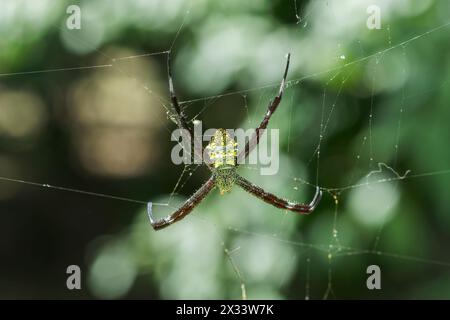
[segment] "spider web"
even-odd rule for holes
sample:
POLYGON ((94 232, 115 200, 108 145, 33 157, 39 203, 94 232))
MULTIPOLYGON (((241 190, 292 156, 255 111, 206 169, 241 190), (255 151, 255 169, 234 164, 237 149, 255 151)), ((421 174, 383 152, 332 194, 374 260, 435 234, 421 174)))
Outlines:
MULTIPOLYGON (((419 254, 411 247, 411 254, 389 249, 402 246, 383 241, 391 223, 401 224, 409 217, 398 198, 405 193, 407 184, 424 179, 444 177, 450 173, 450 168, 434 168, 422 171, 399 163, 405 126, 411 122, 409 106, 412 99, 425 98, 446 88, 447 83, 444 79, 439 87, 416 92, 405 83, 388 94, 401 99, 386 115, 379 106, 377 87, 391 57, 400 57, 400 74, 406 79, 410 46, 431 40, 434 35, 449 34, 450 21, 415 31, 412 36, 393 40, 390 25, 378 32, 387 38, 381 46, 370 50, 359 40, 360 53, 350 60, 341 45, 329 59, 343 62, 300 76, 294 65, 291 71, 282 103, 270 123, 270 128, 279 128, 285 144, 285 152, 282 156, 279 174, 269 179, 259 176, 259 166, 244 166, 240 172, 265 188, 290 199, 306 199, 318 184, 325 194, 318 210, 306 218, 267 206, 238 189, 225 197, 210 195, 184 222, 159 233, 152 233, 149 229, 143 206, 129 229, 119 231, 113 238, 103 242, 91 267, 105 272, 97 263, 105 252, 130 262, 136 275, 150 273, 157 281, 161 296, 171 298, 275 298, 282 297, 312 299, 342 298, 346 281, 358 282, 360 287, 356 292, 365 292, 369 298, 375 295, 365 289, 366 267, 370 264, 380 264, 383 272, 390 281, 401 272, 412 274, 411 281, 418 272, 436 272, 444 277, 449 272, 450 260, 446 254, 419 254), (353 155, 346 179, 329 178, 344 173, 337 167, 328 167, 341 150, 334 148, 333 141, 340 130, 339 125, 351 112, 346 106, 347 96, 343 97, 356 72, 368 68, 369 109, 365 118, 366 125, 359 130, 352 146, 337 140, 336 145, 353 155), (369 227, 353 220, 363 219, 352 211, 366 206, 359 200, 372 198, 387 199, 387 203, 380 203, 380 210, 389 214, 383 215, 369 227), (391 139, 392 157, 376 144, 383 139, 391 139), (383 124, 391 121, 396 123, 394 132, 383 132, 383 124), (352 227, 365 229, 371 239, 363 239, 352 227), (135 257, 123 256, 123 251, 132 248, 135 257), (307 91, 311 82, 318 88, 312 94, 307 91), (393 210, 400 221, 393 223, 393 210), (347 275, 345 269, 350 269, 353 277, 347 275), (398 197, 382 196, 387 192, 398 197), (301 118, 309 120, 298 123, 301 118)), ((106 63, 84 66, 0 73, 1 78, 52 75, 62 72, 94 71, 100 69, 111 69, 122 75, 157 102, 163 115, 171 110, 167 98, 154 88, 154 83, 139 78, 132 66, 136 61, 154 58, 166 59, 170 51, 173 55, 194 8, 189 8, 184 14, 167 50, 122 56, 113 56, 103 51, 96 51, 106 63)), ((192 121, 210 117, 213 123, 215 112, 230 102, 245 116, 241 125, 250 128, 258 124, 270 99, 275 95, 279 85, 276 81, 268 85, 260 85, 246 89, 190 99, 181 99, 192 121)), ((161 215, 174 209, 191 190, 194 176, 202 171, 198 165, 189 165, 182 168, 171 190, 154 203, 161 215)), ((303 8, 294 0, 291 8, 299 34, 317 20, 317 11, 325 11, 332 15, 340 14, 335 2, 318 1, 303 8)), ((144 205, 147 200, 38 182, 4 175, 0 180, 38 186, 41 192, 51 192, 45 188, 71 192, 144 205)), ((171 121, 155 112, 155 117, 169 136, 172 128, 171 121)), ((293 46, 293 60, 303 54, 293 46)), ((272 62, 282 71, 282 58, 272 62)), ((101 280, 94 280, 90 284, 100 286, 101 280)), ((103 291, 92 290, 101 297, 103 291)))

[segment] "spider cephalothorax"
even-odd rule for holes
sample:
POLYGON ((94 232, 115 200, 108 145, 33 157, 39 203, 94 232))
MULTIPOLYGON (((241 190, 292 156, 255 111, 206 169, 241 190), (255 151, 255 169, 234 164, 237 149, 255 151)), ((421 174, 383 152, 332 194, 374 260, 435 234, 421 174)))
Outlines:
MULTIPOLYGON (((286 66, 278 94, 269 104, 267 111, 259 126, 255 131, 250 139, 246 144, 243 150, 237 153, 237 143, 226 130, 222 129, 217 130, 206 148, 209 155, 210 161, 204 162, 213 175, 178 209, 168 216, 161 219, 154 219, 152 211, 152 202, 148 202, 148 213, 152 227, 156 230, 164 228, 182 219, 190 213, 209 193, 213 189, 217 186, 221 194, 231 191, 233 184, 237 185, 249 193, 278 208, 284 209, 299 213, 306 214, 312 212, 320 201, 322 193, 319 187, 316 187, 316 193, 310 204, 303 204, 287 200, 280 198, 273 194, 268 192, 247 180, 237 173, 237 168, 240 163, 247 158, 251 151, 258 145, 260 136, 266 128, 272 115, 280 104, 285 86, 289 63, 290 55, 288 55, 286 66)), ((170 98, 174 113, 171 115, 177 124, 179 128, 187 130, 191 138, 192 147, 197 156, 202 156, 204 152, 200 153, 195 149, 193 137, 195 138, 193 129, 182 110, 175 94, 170 67, 170 62, 168 58, 168 67, 170 98)))
POLYGON ((216 180, 216 184, 222 196, 225 193, 230 192, 236 180, 237 144, 228 132, 224 129, 217 129, 206 148, 208 152, 209 158, 212 165, 211 168, 213 174, 216 180))

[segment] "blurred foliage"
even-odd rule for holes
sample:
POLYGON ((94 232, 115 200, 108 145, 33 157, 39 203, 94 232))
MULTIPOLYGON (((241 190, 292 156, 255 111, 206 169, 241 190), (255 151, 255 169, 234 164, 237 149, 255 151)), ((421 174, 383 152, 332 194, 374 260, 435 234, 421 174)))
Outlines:
POLYGON ((261 176, 257 166, 244 166, 239 173, 272 192, 299 201, 311 198, 314 183, 328 189, 318 209, 310 216, 300 216, 273 208, 237 188, 224 197, 214 191, 188 218, 160 232, 151 231, 143 204, 4 181, 0 181, 0 298, 240 298, 242 277, 249 298, 450 298, 449 212, 450 160, 449 138, 450 26, 450 3, 444 0, 410 1, 324 1, 193 1, 181 0, 159 1, 23 1, 3 0, 0 5, 0 177, 38 182, 138 200, 171 204, 155 208, 159 217, 168 213, 199 187, 209 174, 203 168, 175 166, 170 159, 172 122, 167 119, 168 96, 166 67, 167 49, 173 53, 175 86, 189 116, 203 121, 203 128, 254 128, 263 116, 267 103, 276 93, 287 51, 293 55, 285 97, 269 126, 280 129, 281 156, 279 173, 274 177, 261 176), (67 265, 78 264, 83 271, 83 291, 68 291, 65 286, 67 265), (366 290, 366 267, 377 263, 382 269, 382 291, 366 290), (67 5, 79 4, 82 14, 82 30, 66 29, 67 5), (368 30, 366 8, 373 3, 381 8, 382 29, 368 30))

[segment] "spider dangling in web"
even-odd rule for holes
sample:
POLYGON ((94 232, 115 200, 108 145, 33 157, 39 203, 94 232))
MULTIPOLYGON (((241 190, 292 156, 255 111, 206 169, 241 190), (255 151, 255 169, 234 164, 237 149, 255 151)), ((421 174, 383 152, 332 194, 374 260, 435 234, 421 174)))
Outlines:
MULTIPOLYGON (((260 138, 267 126, 271 117, 279 105, 281 101, 286 82, 287 73, 289 68, 290 54, 288 54, 287 59, 286 66, 279 90, 278 95, 270 102, 266 113, 259 126, 246 144, 244 148, 238 155, 237 144, 225 129, 218 129, 212 137, 210 142, 206 148, 210 158, 211 162, 202 161, 211 171, 211 176, 192 196, 183 203, 181 207, 171 214, 166 217, 159 219, 155 219, 152 212, 152 202, 148 202, 148 213, 152 227, 156 230, 164 228, 184 218, 206 197, 213 188, 217 187, 221 194, 230 192, 234 183, 249 193, 278 208, 288 210, 302 214, 309 214, 315 209, 321 199, 322 193, 319 187, 316 187, 316 192, 312 201, 308 204, 303 204, 279 198, 245 179, 237 173, 237 168, 248 156, 254 148, 258 145, 260 138)), ((190 134, 192 144, 194 144, 192 137, 194 136, 192 127, 188 125, 188 121, 179 104, 174 89, 170 65, 170 56, 168 59, 168 72, 170 96, 172 108, 174 113, 173 118, 180 129, 183 129, 190 134)))

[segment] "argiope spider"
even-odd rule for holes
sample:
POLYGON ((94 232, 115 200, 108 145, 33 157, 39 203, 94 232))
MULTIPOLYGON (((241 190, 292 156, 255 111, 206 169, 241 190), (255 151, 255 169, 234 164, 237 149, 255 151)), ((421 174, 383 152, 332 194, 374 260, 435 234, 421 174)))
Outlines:
MULTIPOLYGON (((284 74, 280 86, 278 94, 269 104, 266 114, 259 126, 255 131, 243 150, 237 155, 237 145, 232 137, 223 129, 218 129, 215 133, 207 147, 210 157, 214 161, 210 164, 204 162, 212 172, 211 177, 176 211, 164 218, 156 220, 153 215, 152 210, 152 202, 148 202, 148 213, 152 227, 156 230, 164 228, 184 218, 206 197, 213 188, 217 186, 221 194, 231 191, 233 185, 236 184, 249 193, 276 207, 292 211, 303 214, 307 214, 313 211, 316 207, 321 199, 322 193, 319 187, 316 187, 316 192, 314 197, 310 204, 301 204, 280 198, 266 191, 250 182, 238 174, 236 170, 241 161, 245 159, 259 142, 260 137, 266 128, 272 115, 276 110, 281 101, 286 82, 290 59, 290 54, 288 54, 284 74)), ((188 124, 186 117, 179 104, 174 90, 169 57, 168 59, 168 75, 171 104, 174 111, 174 119, 180 129, 184 129, 190 133, 193 144, 193 130, 188 124)))

